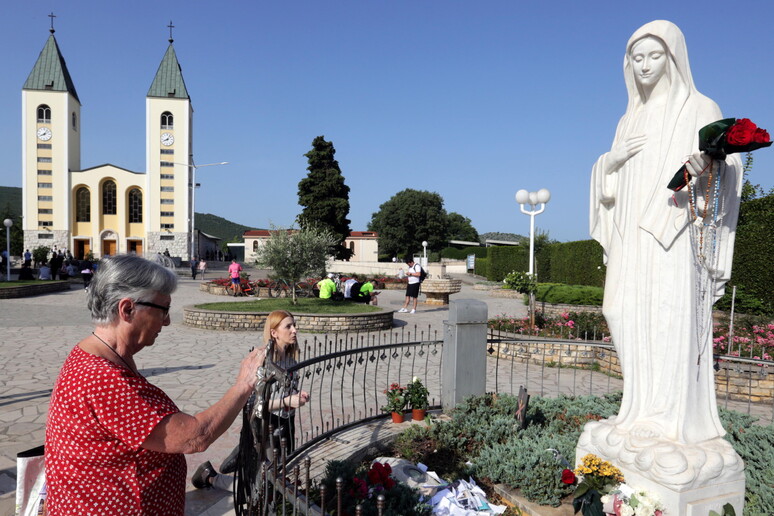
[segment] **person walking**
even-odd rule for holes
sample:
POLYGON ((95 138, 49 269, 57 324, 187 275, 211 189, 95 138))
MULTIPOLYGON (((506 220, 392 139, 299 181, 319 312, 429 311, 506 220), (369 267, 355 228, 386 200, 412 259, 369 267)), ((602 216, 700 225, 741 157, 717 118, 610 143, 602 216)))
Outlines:
POLYGON ((202 280, 206 279, 205 278, 205 272, 207 267, 207 263, 204 259, 200 259, 198 265, 198 270, 202 280))
POLYGON ((191 260, 190 265, 192 277, 193 280, 196 280, 196 274, 197 276, 199 262, 197 258, 195 257, 191 260))
POLYGON ((421 267, 414 262, 413 258, 407 258, 406 263, 408 267, 406 274, 408 281, 404 306, 397 312, 415 314, 418 302, 418 298, 420 285, 421 267), (409 313, 408 306, 413 301, 413 307, 409 313))

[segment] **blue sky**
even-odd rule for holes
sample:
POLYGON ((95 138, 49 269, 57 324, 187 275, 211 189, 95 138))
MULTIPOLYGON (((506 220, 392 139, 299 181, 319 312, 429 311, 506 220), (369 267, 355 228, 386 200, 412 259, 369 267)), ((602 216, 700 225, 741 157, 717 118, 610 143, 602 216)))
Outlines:
MULTIPOLYGON (((318 134, 333 142, 350 194, 352 230, 363 230, 380 204, 405 187, 438 192, 445 200, 445 208, 470 218, 479 233, 494 231, 528 234, 530 218, 520 213, 513 194, 519 189, 550 188, 553 198, 535 223, 560 242, 588 238, 588 187, 591 165, 609 147, 626 99, 621 67, 625 44, 634 29, 655 18, 674 21, 685 33, 697 89, 718 103, 726 116, 747 117, 773 133, 772 76, 774 1, 663 1, 635 2, 558 0, 553 2, 421 0, 281 1, 272 2, 177 0, 116 2, 41 0, 34 2, 7 2, 0 21, 3 72, 0 76, 0 186, 21 186, 20 90, 48 36, 49 12, 54 11, 56 36, 82 101, 82 168, 109 163, 140 172, 145 169, 145 96, 167 46, 169 20, 174 23, 174 43, 194 108, 195 159, 199 164, 229 160, 230 165, 199 169, 196 212, 216 214, 248 226, 291 225, 298 212, 297 184, 306 174, 306 153, 318 134)), ((758 150, 750 179, 768 189, 774 186, 774 150, 758 150)))

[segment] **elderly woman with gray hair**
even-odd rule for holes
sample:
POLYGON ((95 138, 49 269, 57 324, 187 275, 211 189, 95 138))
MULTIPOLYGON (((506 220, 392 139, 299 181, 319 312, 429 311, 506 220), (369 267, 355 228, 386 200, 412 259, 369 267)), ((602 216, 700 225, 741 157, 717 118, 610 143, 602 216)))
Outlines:
POLYGON ((103 258, 89 289, 88 304, 96 329, 72 349, 61 370, 52 393, 45 439, 48 514, 53 516, 67 514, 184 515, 186 464, 183 454, 204 451, 229 427, 252 393, 256 380, 256 371, 266 357, 258 350, 252 351, 242 362, 234 384, 219 401, 202 412, 192 415, 183 413, 162 390, 148 382, 138 370, 133 355, 154 343, 162 328, 170 324, 169 313, 171 297, 177 286, 176 273, 133 254, 103 258))

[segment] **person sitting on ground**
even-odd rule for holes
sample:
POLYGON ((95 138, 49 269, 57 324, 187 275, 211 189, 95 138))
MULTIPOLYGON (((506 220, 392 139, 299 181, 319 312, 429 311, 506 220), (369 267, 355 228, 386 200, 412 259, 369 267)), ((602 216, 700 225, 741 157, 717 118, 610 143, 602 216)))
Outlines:
POLYGON ((359 291, 359 287, 355 287, 360 283, 354 278, 350 278, 344 282, 344 299, 351 300, 357 296, 357 292, 359 291), (353 293, 353 287, 355 291, 353 293))
POLYGON ((334 275, 332 273, 328 273, 327 276, 320 281, 316 285, 319 290, 319 299, 331 299, 336 289, 335 283, 332 279, 334 275))
POLYGON ((378 301, 377 297, 379 294, 379 292, 374 291, 376 284, 377 279, 371 279, 360 286, 358 294, 354 299, 357 303, 358 302, 366 304, 378 305, 378 301))
POLYGON ((175 272, 136 255, 117 255, 103 259, 89 289, 87 305, 95 326, 94 331, 74 346, 64 363, 52 392, 45 437, 46 508, 51 515, 98 514, 150 514, 184 516, 186 465, 184 454, 203 452, 228 429, 253 392, 257 380, 256 371, 264 364, 265 354, 258 349, 252 351, 242 361, 235 379, 222 398, 213 405, 194 415, 184 414, 161 389, 149 382, 139 371, 134 356, 144 348, 153 346, 161 330, 170 324, 169 308, 178 280, 175 272))
POLYGON ((35 278, 29 263, 25 261, 22 266, 21 271, 20 269, 18 280, 34 280, 35 278))
POLYGON ((39 270, 39 275, 38 279, 41 280, 52 280, 51 268, 50 267, 47 262, 43 262, 40 267, 39 270))

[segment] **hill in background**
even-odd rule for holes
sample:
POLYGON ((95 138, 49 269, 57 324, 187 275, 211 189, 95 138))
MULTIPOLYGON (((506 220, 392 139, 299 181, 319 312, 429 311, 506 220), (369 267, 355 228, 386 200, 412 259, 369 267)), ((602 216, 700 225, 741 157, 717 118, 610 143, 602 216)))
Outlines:
POLYGON ((22 213, 22 187, 4 187, 0 186, 0 215, 4 216, 9 215, 16 217, 20 217, 22 213))
POLYGON ((528 237, 516 234, 511 233, 495 232, 489 232, 479 235, 480 241, 483 244, 488 240, 510 241, 517 242, 523 242, 528 241, 528 237))

